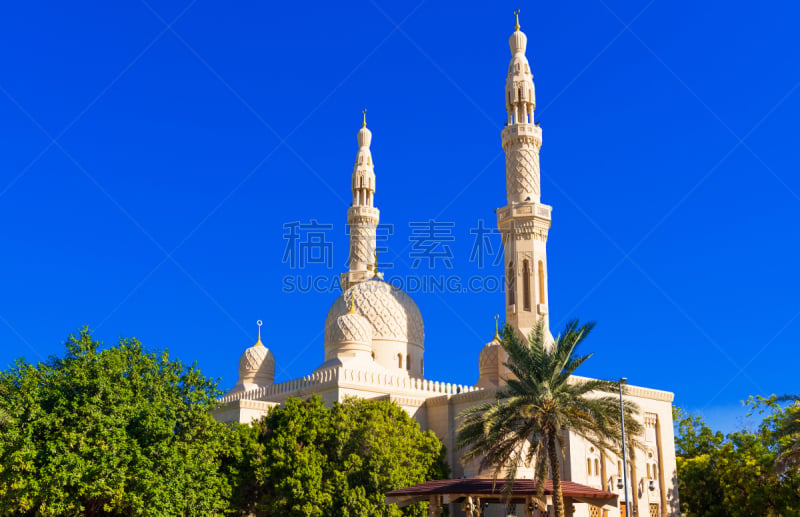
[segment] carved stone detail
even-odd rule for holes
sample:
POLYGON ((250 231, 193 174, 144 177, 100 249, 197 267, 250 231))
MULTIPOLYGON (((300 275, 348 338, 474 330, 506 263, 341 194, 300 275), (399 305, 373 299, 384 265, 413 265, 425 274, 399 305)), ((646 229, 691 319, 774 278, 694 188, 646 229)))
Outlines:
POLYGON ((368 321, 363 317, 357 314, 347 313, 337 318, 326 327, 325 332, 325 343, 332 344, 347 342, 361 343, 370 344, 372 339, 372 329, 368 321))
POLYGON ((358 263, 368 265, 374 264, 374 258, 376 242, 376 226, 369 224, 351 224, 350 227, 351 236, 350 241, 350 253, 349 262, 351 266, 358 263))
POLYGON ((517 149, 510 150, 506 154, 506 174, 507 196, 508 200, 525 201, 527 197, 530 197, 529 201, 538 199, 540 193, 539 174, 539 157, 537 152, 531 148, 522 147, 517 149))
POLYGON ((372 338, 377 339, 412 343, 423 347, 424 341, 424 330, 423 321, 418 308, 408 294, 386 282, 375 280, 365 281, 351 287, 336 300, 330 310, 326 322, 326 328, 339 316, 348 312, 352 300, 355 310, 367 320, 372 326, 373 333, 372 338))

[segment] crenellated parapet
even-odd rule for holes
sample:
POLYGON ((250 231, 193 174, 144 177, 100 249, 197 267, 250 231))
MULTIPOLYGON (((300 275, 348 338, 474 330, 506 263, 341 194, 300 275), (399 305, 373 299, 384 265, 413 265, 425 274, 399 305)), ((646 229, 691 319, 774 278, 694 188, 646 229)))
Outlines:
POLYGON ((281 383, 261 387, 246 391, 229 394, 218 400, 223 404, 239 400, 264 400, 295 395, 309 388, 319 389, 328 386, 336 386, 342 388, 358 387, 370 391, 388 392, 425 398, 442 395, 454 395, 482 390, 476 387, 442 382, 379 371, 336 366, 319 370, 310 375, 281 383))

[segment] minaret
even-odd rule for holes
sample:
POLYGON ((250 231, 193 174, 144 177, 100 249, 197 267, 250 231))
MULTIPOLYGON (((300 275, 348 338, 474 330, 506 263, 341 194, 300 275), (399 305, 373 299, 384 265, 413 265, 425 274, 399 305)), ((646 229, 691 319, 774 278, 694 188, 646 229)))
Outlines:
POLYGON ((508 116, 506 127, 501 131, 502 145, 506 155, 506 181, 507 205, 497 210, 498 226, 503 239, 506 298, 506 320, 526 336, 539 319, 544 319, 546 335, 550 335, 548 314, 546 242, 551 220, 551 207, 540 203, 540 178, 539 153, 542 141, 542 130, 533 118, 535 106, 535 90, 528 61, 525 55, 527 40, 519 25, 518 11, 516 11, 517 23, 509 41, 512 56, 508 71, 505 92, 505 100, 508 116))
POLYGON ((376 269, 376 230, 379 220, 379 210, 374 207, 375 180, 374 167, 370 147, 372 135, 370 130, 366 126, 366 108, 363 112, 364 117, 362 127, 359 131, 357 137, 359 148, 357 154, 352 176, 352 187, 353 201, 347 213, 350 233, 349 271, 341 275, 341 282, 343 291, 358 283, 380 275, 376 269))

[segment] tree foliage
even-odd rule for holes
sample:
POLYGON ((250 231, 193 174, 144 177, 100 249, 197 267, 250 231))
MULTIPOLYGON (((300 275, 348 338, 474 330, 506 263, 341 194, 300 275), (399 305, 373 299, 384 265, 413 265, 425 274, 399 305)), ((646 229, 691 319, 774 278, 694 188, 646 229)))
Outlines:
POLYGON ((198 370, 169 359, 168 354, 147 353, 136 339, 121 339, 116 347, 105 349, 85 329, 67 339, 65 356, 34 365, 20 360, 8 371, 0 372, 0 407, 9 417, 0 434, 0 515, 217 515, 226 509, 229 489, 226 479, 219 475, 219 445, 224 426, 215 422, 209 412, 218 393, 214 383, 202 376, 198 370))
POLYGON ((774 431, 778 444, 778 449, 777 468, 781 471, 797 470, 800 469, 800 396, 796 395, 785 395, 777 398, 777 401, 782 402, 790 401, 791 403, 784 411, 772 416, 775 431, 774 431))
POLYGON ((163 353, 147 352, 136 339, 121 339, 116 346, 105 348, 85 329, 67 339, 65 356, 34 365, 19 359, 11 369, 0 373, 0 515, 31 516, 152 516, 252 515, 327 517, 424 515, 423 504, 403 509, 383 504, 386 491, 448 476, 442 443, 430 432, 423 432, 411 417, 393 402, 352 399, 327 409, 318 397, 305 401, 291 398, 253 425, 223 425, 210 415, 219 394, 216 383, 206 378, 193 366, 187 367, 163 353))
POLYGON ((351 399, 327 409, 317 396, 307 400, 289 399, 285 405, 273 408, 261 421, 254 425, 255 432, 249 437, 254 443, 244 446, 246 450, 258 450, 258 454, 242 457, 236 468, 237 472, 250 473, 241 477, 245 484, 236 486, 255 495, 255 505, 242 510, 259 514, 304 517, 342 516, 347 517, 426 515, 424 503, 402 509, 384 504, 384 495, 387 491, 448 476, 442 443, 429 431, 424 433, 408 414, 392 402, 351 399))
POLYGON ((797 406, 786 408, 779 405, 774 396, 770 398, 755 397, 747 401, 751 414, 765 414, 764 418, 755 431, 743 430, 726 435, 707 426, 701 418, 683 413, 680 409, 676 409, 674 419, 677 428, 676 447, 680 505, 682 514, 689 516, 734 517, 743 516, 800 516, 800 472, 796 469, 782 469, 779 459, 787 439, 783 431, 787 422, 797 418, 797 406))
MULTIPOLYGON (((554 493, 553 502, 557 517, 564 517, 564 507, 560 487, 559 457, 565 448, 564 438, 569 431, 586 439, 600 450, 617 453, 622 447, 619 398, 610 394, 617 391, 619 383, 602 380, 569 381, 570 377, 591 355, 578 356, 575 351, 593 328, 593 323, 581 325, 575 320, 568 322, 560 336, 550 345, 542 322, 537 323, 528 339, 521 339, 510 325, 505 325, 501 343, 509 358, 506 364, 512 375, 507 381, 507 388, 498 392, 497 399, 468 409, 461 414, 463 420, 458 429, 457 446, 464 451, 464 461, 480 461, 480 470, 491 469, 496 477, 505 468, 507 481, 506 488, 510 488, 520 466, 534 465, 536 478, 541 489, 548 474, 553 479, 554 493)), ((625 401, 626 426, 630 437, 641 433, 641 425, 632 417, 638 410, 635 404, 625 401)))

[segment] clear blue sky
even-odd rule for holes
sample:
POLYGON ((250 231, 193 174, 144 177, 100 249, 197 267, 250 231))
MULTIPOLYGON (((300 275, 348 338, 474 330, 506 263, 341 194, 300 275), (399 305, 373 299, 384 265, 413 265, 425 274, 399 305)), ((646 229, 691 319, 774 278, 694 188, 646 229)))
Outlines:
MULTIPOLYGON (((131 2, 104 3, 4 3, 0 15, 0 272, 0 368, 23 356, 32 361, 62 353, 64 337, 86 324, 107 344, 128 335, 197 365, 227 388, 235 383, 239 354, 255 340, 257 318, 265 320, 264 341, 277 357, 278 381, 305 375, 322 361, 322 325, 336 292, 283 292, 286 276, 332 277, 343 271, 347 253, 345 214, 362 107, 368 108, 382 222, 395 225, 381 262, 394 262, 387 276, 499 278, 501 269, 469 260, 479 218, 494 226, 494 209, 504 204, 504 166, 499 133, 505 117, 503 94, 514 8, 521 7, 543 131, 542 200, 555 208, 548 246, 550 308, 554 332, 571 316, 599 322, 585 349, 596 354, 581 372, 676 392, 676 404, 706 414, 716 426, 731 429, 747 395, 798 391, 800 191, 797 157, 800 109, 797 25, 800 5, 793 1, 676 3, 664 1, 504 2, 306 2, 300 8, 289 2, 131 2), (323 232, 334 268, 314 262, 301 270, 284 261, 286 224, 312 221, 333 226, 323 232), (439 260, 413 268, 412 222, 449 222, 451 268, 439 260)), ((412 292, 426 322, 426 377, 467 384, 477 381, 477 354, 494 330, 493 314, 503 312, 502 292, 412 292)))

